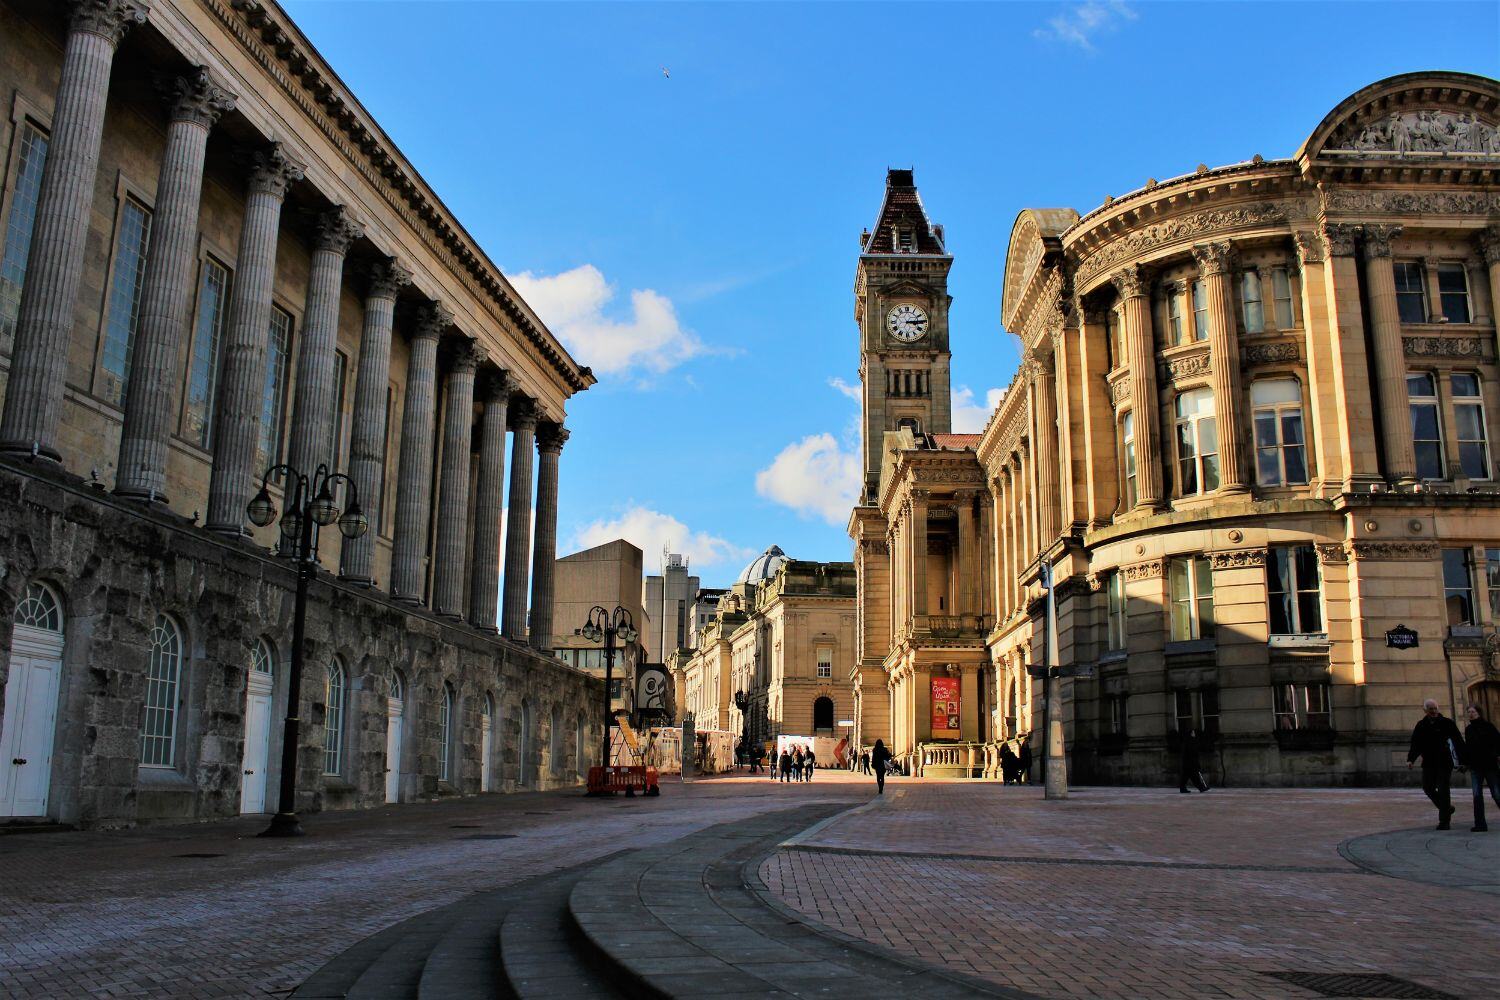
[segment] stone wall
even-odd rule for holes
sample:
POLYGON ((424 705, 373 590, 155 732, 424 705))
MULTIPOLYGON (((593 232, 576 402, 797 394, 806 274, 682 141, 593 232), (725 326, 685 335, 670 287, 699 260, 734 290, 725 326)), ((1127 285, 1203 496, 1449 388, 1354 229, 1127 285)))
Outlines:
MULTIPOLYGON (((247 671, 256 641, 265 636, 277 653, 267 808, 277 800, 295 582, 292 566, 248 541, 227 541, 167 511, 118 502, 99 489, 64 474, 23 463, 0 464, 0 650, 0 686, 8 679, 12 613, 29 581, 44 580, 64 599, 64 654, 48 815, 62 822, 101 827, 232 816, 239 812, 247 671), (141 723, 152 625, 159 613, 172 616, 186 639, 175 767, 139 768, 141 723)), ((297 810, 371 807, 385 803, 386 707, 392 670, 401 669, 406 682, 402 802, 481 791, 481 720, 487 694, 495 701, 492 788, 509 791, 520 787, 523 758, 536 788, 574 785, 598 749, 600 682, 515 643, 394 603, 376 591, 354 588, 323 574, 311 584, 301 707, 297 810), (350 674, 345 766, 341 775, 323 775, 326 665, 337 655, 350 674), (457 765, 448 781, 438 781, 439 714, 445 680, 458 693, 457 765), (521 745, 523 709, 529 709, 531 738, 521 745), (577 735, 580 719, 587 735, 580 762, 577 735)))

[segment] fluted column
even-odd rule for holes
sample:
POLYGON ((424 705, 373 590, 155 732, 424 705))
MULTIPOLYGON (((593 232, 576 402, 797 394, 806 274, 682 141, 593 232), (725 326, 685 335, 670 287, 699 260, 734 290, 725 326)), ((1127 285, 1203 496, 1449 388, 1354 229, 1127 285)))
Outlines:
POLYGON ((911 521, 912 577, 912 610, 914 630, 927 628, 926 617, 929 613, 928 602, 928 523, 927 525, 929 492, 925 490, 911 490, 909 508, 911 521))
POLYGON ((1241 407, 1240 367, 1237 332, 1238 326, 1233 293, 1234 249, 1229 241, 1198 244, 1191 249, 1204 283, 1209 322, 1210 382, 1214 396, 1220 460, 1221 491, 1227 493, 1244 493, 1249 491, 1248 464, 1243 458, 1240 415, 1241 407))
POLYGON ((214 454, 210 485, 208 529, 230 536, 245 533, 246 506, 256 490, 256 480, 265 470, 255 468, 266 383, 267 344, 271 319, 280 215, 288 185, 303 177, 302 168, 288 159, 279 143, 255 154, 247 192, 244 222, 223 350, 223 365, 213 440, 214 454))
POLYGON ((536 525, 532 572, 532 592, 529 642, 537 651, 550 651, 553 647, 554 590, 558 502, 558 478, 560 453, 569 435, 565 428, 557 424, 547 424, 539 431, 537 442, 539 456, 536 525))
POLYGON ((961 616, 977 614, 975 595, 979 576, 976 562, 975 527, 975 491, 961 490, 955 493, 957 524, 957 541, 958 585, 954 603, 954 613, 961 616))
POLYGON ((396 600, 410 604, 421 604, 423 595, 423 560, 426 551, 430 510, 435 412, 436 355, 439 338, 452 322, 452 313, 440 304, 433 304, 424 310, 413 332, 406 381, 398 478, 396 534, 392 565, 391 593, 396 600))
POLYGON ((530 401, 517 400, 512 402, 510 417, 513 434, 505 561, 502 632, 506 637, 521 641, 526 640, 528 575, 530 559, 533 482, 533 454, 538 416, 530 401))
POLYGON ((489 632, 496 631, 499 596, 501 520, 504 515, 505 450, 509 396, 516 384, 507 372, 494 374, 484 380, 481 387, 481 396, 484 406, 480 427, 478 479, 475 495, 476 512, 474 523, 472 574, 470 588, 469 623, 477 628, 489 632))
POLYGON ((118 460, 116 492, 122 496, 158 500, 164 496, 168 450, 177 393, 181 383, 178 366, 181 345, 188 335, 194 288, 194 273, 204 161, 209 131, 223 113, 234 108, 234 97, 218 86, 205 68, 199 67, 165 85, 173 103, 162 165, 142 286, 137 329, 132 350, 118 460))
POLYGON ((1036 420, 1037 486, 1037 503, 1039 515, 1038 550, 1045 551, 1060 532, 1060 477, 1063 473, 1059 459, 1055 361, 1051 358, 1037 357, 1034 377, 1029 387, 1034 396, 1036 420))
POLYGON ((1369 303, 1376 378, 1379 396, 1382 435, 1386 452, 1386 471, 1392 481, 1401 484, 1416 483, 1416 463, 1406 382, 1406 366, 1392 262, 1392 241, 1402 233, 1400 225, 1365 225, 1363 242, 1366 294, 1369 303))
MULTIPOLYGON (((1495 322, 1497 331, 1496 353, 1500 353, 1500 227, 1490 227, 1480 234, 1478 243, 1481 255, 1487 268, 1488 287, 1485 300, 1488 306, 1489 317, 1495 322)), ((1485 322, 1485 317, 1475 315, 1476 322, 1485 322)))
POLYGON ((336 418, 337 392, 334 383, 339 312, 343 272, 348 248, 364 231, 343 206, 336 206, 320 218, 311 264, 297 368, 297 376, 288 459, 292 466, 309 477, 321 463, 332 467, 335 457, 332 445, 336 418))
POLYGON ((1138 510, 1150 511, 1160 506, 1163 493, 1155 353, 1155 346, 1149 295, 1149 274, 1138 265, 1129 265, 1110 277, 1122 301, 1121 315, 1123 334, 1127 344, 1136 449, 1138 510))
MULTIPOLYGON (((371 527, 378 530, 384 499, 382 495, 387 441, 387 397, 395 303, 400 290, 411 282, 411 272, 393 258, 372 266, 363 310, 364 318, 358 358, 351 435, 349 474, 354 483, 358 501, 371 527)), ((340 573, 343 579, 365 586, 372 585, 376 531, 368 531, 357 538, 343 540, 340 573)))
POLYGON ((464 580, 472 441, 474 388, 475 376, 482 354, 472 341, 464 340, 455 348, 447 382, 443 427, 443 457, 440 481, 439 509, 434 559, 433 610, 444 617, 462 619, 464 612, 464 580))
POLYGON ((19 310, 11 364, 0 425, 0 452, 35 454, 60 462, 56 439, 62 404, 69 341, 84 263, 84 249, 89 228, 112 63, 118 45, 129 28, 146 21, 147 5, 129 0, 82 0, 73 4, 19 310))

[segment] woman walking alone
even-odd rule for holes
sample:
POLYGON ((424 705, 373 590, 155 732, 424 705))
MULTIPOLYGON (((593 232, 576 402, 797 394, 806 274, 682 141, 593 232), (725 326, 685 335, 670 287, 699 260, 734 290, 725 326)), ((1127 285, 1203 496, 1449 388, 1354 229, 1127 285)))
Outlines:
POLYGON ((878 794, 883 794, 887 768, 891 755, 885 746, 882 739, 877 739, 871 757, 871 763, 874 769, 877 785, 878 794))

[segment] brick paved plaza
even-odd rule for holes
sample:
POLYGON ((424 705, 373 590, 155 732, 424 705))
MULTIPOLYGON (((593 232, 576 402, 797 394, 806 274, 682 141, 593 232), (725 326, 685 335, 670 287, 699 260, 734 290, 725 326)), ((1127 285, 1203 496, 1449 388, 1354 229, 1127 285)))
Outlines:
POLYGON ((803 935, 863 939, 901 962, 928 963, 1035 997, 1316 997, 1319 993, 1264 975, 1275 972, 1380 973, 1417 983, 1438 995, 1492 997, 1500 980, 1500 949, 1489 945, 1500 922, 1500 841, 1462 832, 1430 836, 1427 803, 1413 790, 1216 791, 1183 797, 1171 789, 1078 788, 1067 803, 1044 803, 1038 788, 893 779, 883 800, 872 800, 869 780, 821 771, 812 785, 773 785, 763 778, 733 777, 667 786, 659 799, 588 800, 574 791, 496 797, 310 817, 310 837, 293 843, 255 840, 259 819, 113 833, 56 833, 0 837, 0 995, 10 997, 136 996, 203 997, 286 995, 336 956, 392 924, 541 875, 634 848, 661 848, 696 831, 805 807, 808 825, 832 808, 835 818, 789 839, 757 865, 767 892, 811 922, 803 935))

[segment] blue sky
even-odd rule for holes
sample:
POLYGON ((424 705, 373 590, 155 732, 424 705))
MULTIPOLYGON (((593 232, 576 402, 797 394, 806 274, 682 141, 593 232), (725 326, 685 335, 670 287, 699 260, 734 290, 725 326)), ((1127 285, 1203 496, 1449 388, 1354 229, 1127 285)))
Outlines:
POLYGON ((852 286, 860 230, 874 222, 887 167, 912 167, 930 216, 946 228, 952 266, 953 383, 972 394, 957 408, 960 420, 981 421, 987 393, 1008 383, 1017 361, 1016 342, 999 324, 1000 282, 1011 223, 1023 207, 1091 208, 1146 181, 1251 158, 1290 156, 1327 111, 1358 88, 1392 74, 1433 68, 1495 74, 1500 58, 1500 3, 1372 3, 548 4, 293 0, 287 10, 473 235, 601 381, 570 404, 571 439, 562 457, 560 553, 623 534, 642 546, 653 572, 664 540, 688 554, 708 585, 728 583, 752 554, 775 542, 798 559, 849 559, 844 523, 857 431, 855 403, 837 386, 858 382, 852 286))

